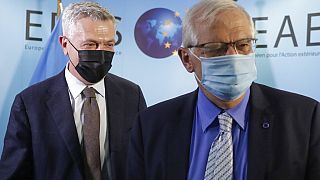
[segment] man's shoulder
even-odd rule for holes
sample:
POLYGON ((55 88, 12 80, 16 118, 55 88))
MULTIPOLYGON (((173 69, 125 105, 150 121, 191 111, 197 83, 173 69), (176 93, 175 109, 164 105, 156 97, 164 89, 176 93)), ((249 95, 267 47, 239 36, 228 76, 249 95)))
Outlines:
POLYGON ((172 98, 161 102, 160 102, 149 107, 142 113, 144 113, 152 115, 152 114, 157 116, 157 115, 161 114, 162 115, 169 115, 173 113, 182 113, 185 111, 189 111, 189 110, 194 108, 195 106, 197 95, 198 90, 195 91, 191 92, 172 98))
POLYGON ((314 99, 310 97, 304 95, 275 88, 260 84, 254 83, 252 90, 253 90, 252 94, 260 94, 264 96, 267 99, 275 104, 285 104, 292 105, 301 104, 299 105, 306 104, 317 104, 318 102, 314 99))
POLYGON ((31 95, 40 96, 45 93, 47 93, 50 89, 54 88, 58 88, 67 87, 66 82, 64 78, 64 74, 62 72, 58 74, 40 82, 34 84, 26 88, 19 93, 21 95, 31 95))
POLYGON ((106 79, 107 83, 111 83, 111 85, 114 85, 124 87, 122 86, 129 87, 135 87, 139 86, 135 83, 129 80, 116 75, 111 73, 108 73, 106 79))
POLYGON ((197 95, 197 91, 196 91, 186 94, 158 103, 147 108, 139 112, 138 118, 143 127, 142 128, 153 134, 158 136, 159 134, 167 132, 168 129, 164 129, 168 123, 174 126, 178 124, 182 123, 186 126, 190 125, 193 117, 196 99, 197 95), (160 133, 154 133, 158 131, 160 133))

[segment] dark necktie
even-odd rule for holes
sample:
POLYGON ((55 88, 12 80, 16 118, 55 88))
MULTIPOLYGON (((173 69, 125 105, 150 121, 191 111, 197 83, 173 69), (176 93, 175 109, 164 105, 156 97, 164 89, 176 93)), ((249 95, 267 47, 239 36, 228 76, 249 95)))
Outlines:
POLYGON ((101 174, 100 151, 100 143, 99 139, 100 125, 100 116, 99 109, 96 98, 94 88, 86 87, 83 91, 83 95, 85 96, 85 100, 83 106, 84 119, 83 132, 83 152, 85 168, 85 174, 87 180, 101 180, 101 174))
POLYGON ((211 146, 206 167, 205 175, 204 180, 232 180, 233 172, 233 158, 232 135, 232 117, 225 112, 221 113, 223 114, 218 115, 218 117, 220 128, 218 137, 215 139, 211 146))

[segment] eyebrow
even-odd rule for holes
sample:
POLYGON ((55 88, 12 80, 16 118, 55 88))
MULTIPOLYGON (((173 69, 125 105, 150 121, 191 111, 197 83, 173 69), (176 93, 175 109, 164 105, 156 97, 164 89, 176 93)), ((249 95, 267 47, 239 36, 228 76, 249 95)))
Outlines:
POLYGON ((106 43, 111 43, 109 42, 115 43, 115 39, 114 38, 106 41, 104 40, 101 41, 92 39, 87 39, 81 43, 89 42, 93 42, 97 43, 101 42, 106 43))

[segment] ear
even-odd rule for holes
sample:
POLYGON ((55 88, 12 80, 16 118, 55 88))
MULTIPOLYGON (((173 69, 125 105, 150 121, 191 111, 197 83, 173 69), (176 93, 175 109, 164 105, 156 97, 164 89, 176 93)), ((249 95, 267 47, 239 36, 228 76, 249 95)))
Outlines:
POLYGON ((62 48, 65 55, 67 55, 67 51, 68 53, 67 48, 67 40, 65 36, 59 36, 59 42, 62 48))
POLYGON ((178 50, 178 54, 182 63, 187 71, 190 73, 194 72, 194 65, 189 54, 189 50, 186 48, 182 48, 181 46, 178 50))

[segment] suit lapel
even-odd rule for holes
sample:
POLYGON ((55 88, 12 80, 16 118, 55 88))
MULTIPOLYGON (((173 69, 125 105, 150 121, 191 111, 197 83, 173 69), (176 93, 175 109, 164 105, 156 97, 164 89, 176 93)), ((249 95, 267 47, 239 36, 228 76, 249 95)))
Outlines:
POLYGON ((169 135, 168 136, 168 149, 167 170, 168 174, 166 179, 187 179, 187 177, 189 166, 189 156, 191 140, 192 126, 194 115, 194 110, 198 91, 194 91, 194 92, 187 95, 186 100, 178 113, 170 120, 167 126, 169 135))
POLYGON ((81 153, 81 149, 75 125, 72 109, 69 96, 67 84, 64 75, 64 70, 58 76, 57 74, 56 81, 52 85, 51 90, 49 87, 48 98, 46 103, 49 110, 56 124, 58 130, 66 146, 69 151, 72 158, 78 165, 81 173, 83 172, 82 158, 81 153))
POLYGON ((124 104, 125 100, 122 99, 121 93, 122 89, 119 88, 112 80, 112 75, 108 74, 105 79, 106 98, 107 108, 108 126, 110 150, 115 151, 119 150, 121 141, 121 131, 126 123, 125 121, 124 123, 124 104))
POLYGON ((124 127, 126 124, 124 112, 125 112, 124 108, 125 99, 122 98, 125 96, 121 96, 121 92, 124 90, 117 86, 117 84, 115 84, 113 78, 111 74, 108 74, 105 79, 106 102, 107 112, 107 124, 108 130, 107 137, 109 141, 109 144, 107 141, 106 145, 109 150, 111 156, 110 157, 110 163, 105 163, 105 166, 111 171, 111 175, 115 175, 116 173, 116 166, 117 162, 115 162, 117 159, 115 153, 121 149, 122 137, 122 132, 125 128, 124 127))
POLYGON ((248 151, 248 180, 263 179, 268 179, 266 174, 270 168, 271 153, 272 145, 272 136, 273 118, 268 101, 264 96, 260 88, 257 84, 253 83, 251 87, 250 108, 249 132, 248 151))

